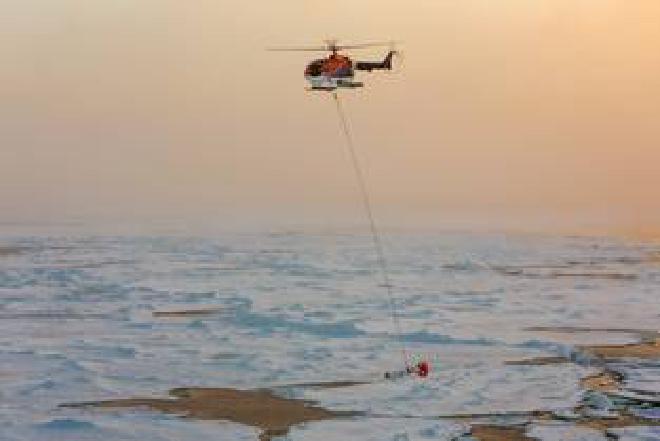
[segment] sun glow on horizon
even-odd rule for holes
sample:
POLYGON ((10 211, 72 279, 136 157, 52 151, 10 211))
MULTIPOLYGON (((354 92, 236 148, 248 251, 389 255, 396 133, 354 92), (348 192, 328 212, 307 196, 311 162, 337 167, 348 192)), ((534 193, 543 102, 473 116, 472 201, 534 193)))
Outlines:
MULTIPOLYGON (((381 222, 394 225, 438 225, 449 219, 474 224, 605 225, 647 230, 660 223, 660 120, 660 3, 651 1, 581 0, 418 2, 369 1, 246 3, 200 1, 184 3, 150 0, 83 3, 71 0, 9 2, 1 22, 0 121, 0 210, 2 221, 91 220, 175 218, 191 220, 276 223, 352 219, 360 215, 355 186, 331 103, 326 97, 304 92, 303 67, 315 54, 272 54, 262 49, 273 44, 312 44, 331 36, 347 41, 403 40, 404 66, 393 75, 362 75, 366 88, 345 95, 348 109, 381 222)), ((380 59, 382 49, 350 52, 355 59, 380 59)))

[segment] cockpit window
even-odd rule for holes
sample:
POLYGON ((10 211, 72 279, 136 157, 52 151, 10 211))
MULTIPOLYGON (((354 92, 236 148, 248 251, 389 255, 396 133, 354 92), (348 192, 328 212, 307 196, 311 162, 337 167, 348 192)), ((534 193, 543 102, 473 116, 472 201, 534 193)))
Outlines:
POLYGON ((322 74, 322 69, 324 60, 315 60, 308 65, 305 70, 305 74, 311 76, 318 76, 322 74))

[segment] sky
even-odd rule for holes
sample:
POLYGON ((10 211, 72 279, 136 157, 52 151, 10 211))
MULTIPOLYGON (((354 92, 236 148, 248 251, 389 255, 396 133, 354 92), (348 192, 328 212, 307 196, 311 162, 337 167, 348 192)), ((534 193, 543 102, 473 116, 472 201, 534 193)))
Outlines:
MULTIPOLYGON (((2 0, 0 43, 0 225, 76 223, 112 226, 171 222, 193 230, 204 227, 281 229, 307 225, 330 228, 364 223, 364 216, 333 102, 327 94, 307 92, 302 72, 315 53, 267 53, 267 46, 317 44, 329 37, 351 42, 398 40, 403 56, 396 72, 361 74, 366 88, 341 93, 380 224, 394 228, 501 228, 538 229, 600 227, 640 228, 660 224, 660 3, 656 0, 473 0, 350 1, 286 0, 274 2, 139 0, 2 0)), ((350 52, 354 59, 381 59, 387 47, 350 52)))

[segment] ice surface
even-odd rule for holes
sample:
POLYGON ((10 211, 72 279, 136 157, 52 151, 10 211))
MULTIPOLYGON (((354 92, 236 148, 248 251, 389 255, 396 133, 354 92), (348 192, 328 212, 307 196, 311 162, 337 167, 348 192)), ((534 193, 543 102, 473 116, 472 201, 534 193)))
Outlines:
MULTIPOLYGON (((57 407, 59 403, 136 396, 165 396, 171 387, 196 386, 247 388, 320 381, 365 380, 373 383, 349 388, 291 390, 295 396, 318 401, 327 408, 364 411, 380 417, 311 423, 291 430, 290 439, 357 440, 450 439, 462 430, 455 423, 403 417, 545 409, 570 409, 580 398, 577 383, 590 367, 571 363, 539 366, 507 365, 505 361, 570 354, 573 344, 628 342, 638 337, 633 333, 600 331, 575 333, 528 330, 536 326, 657 329, 660 315, 660 265, 644 259, 654 248, 612 240, 492 235, 391 235, 386 242, 404 341, 409 352, 431 359, 433 370, 429 380, 383 381, 382 372, 401 368, 400 340, 394 334, 388 301, 374 274, 375 260, 369 237, 360 235, 240 234, 204 238, 150 237, 7 237, 0 243, 22 251, 0 256, 0 423, 4 440, 56 441, 61 439, 167 441, 201 439, 254 440, 256 430, 234 424, 189 421, 148 412, 85 412, 57 407), (206 309, 220 309, 209 316, 154 316, 153 312, 206 309)), ((626 364, 627 387, 658 392, 659 366, 626 364)), ((544 440, 561 439, 560 427, 537 428, 544 440)), ((625 432, 624 439, 647 439, 642 435, 625 432)))

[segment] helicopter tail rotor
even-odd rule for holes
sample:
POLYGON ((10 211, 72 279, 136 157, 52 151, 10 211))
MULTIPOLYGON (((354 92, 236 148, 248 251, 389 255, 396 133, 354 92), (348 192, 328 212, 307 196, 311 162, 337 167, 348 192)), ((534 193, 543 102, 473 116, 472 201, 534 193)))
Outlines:
POLYGON ((390 47, 390 51, 388 54, 389 59, 388 66, 388 72, 393 73, 398 73, 402 70, 404 58, 404 54, 402 50, 398 48, 395 42, 390 42, 389 49, 390 47))

